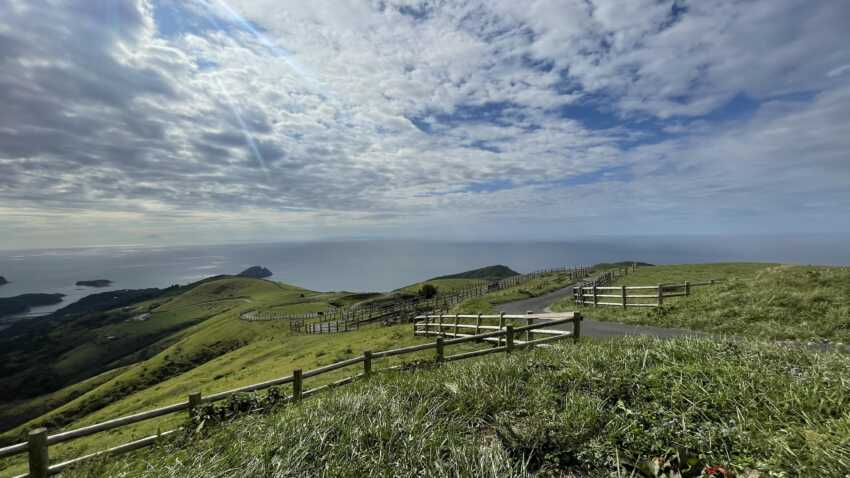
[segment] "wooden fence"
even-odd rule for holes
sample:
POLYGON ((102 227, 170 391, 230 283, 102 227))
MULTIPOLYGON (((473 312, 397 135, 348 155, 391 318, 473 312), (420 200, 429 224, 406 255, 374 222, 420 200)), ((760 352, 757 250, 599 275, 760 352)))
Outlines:
POLYGON ((466 300, 482 296, 488 293, 513 287, 548 274, 568 274, 571 280, 577 280, 587 276, 591 271, 590 267, 580 266, 578 267, 564 267, 544 269, 521 275, 515 276, 489 283, 485 281, 470 287, 455 290, 426 299, 420 297, 400 298, 384 306, 368 305, 337 310, 335 315, 321 317, 315 320, 294 320, 290 322, 290 328, 294 333, 313 334, 334 333, 355 330, 363 323, 381 320, 388 322, 401 322, 412 320, 417 314, 446 312, 452 307, 466 300))
POLYGON ((501 346, 510 340, 512 344, 524 345, 529 344, 540 344, 570 336, 577 340, 580 336, 580 325, 581 319, 579 314, 573 314, 579 319, 572 322, 573 331, 554 330, 532 330, 536 321, 545 320, 557 321, 562 318, 563 314, 542 314, 508 315, 501 313, 497 315, 490 315, 474 314, 470 315, 458 314, 444 314, 419 316, 413 327, 414 335, 423 336, 432 335, 456 338, 478 337, 484 341, 496 342, 497 346, 501 346), (525 331, 525 340, 520 340, 512 333, 525 331), (510 336, 502 336, 501 331, 512 330, 510 336), (534 334, 549 335, 549 337, 537 339, 534 334), (491 337, 487 331, 496 331, 500 333, 491 337), (515 324, 508 324, 507 321, 520 321, 519 327, 515 324), (486 321, 498 321, 490 326, 486 321))
POLYGON ((290 313, 290 314, 273 311, 258 311, 254 310, 246 312, 240 316, 240 319, 251 322, 252 321, 294 320, 299 320, 324 317, 327 315, 332 315, 335 313, 333 309, 326 310, 328 311, 309 312, 294 314, 290 313))
MULTIPOLYGON (((510 316, 502 314, 498 316, 455 316, 453 338, 446 340, 443 336, 453 334, 442 327, 434 328, 434 316, 419 316, 414 327, 416 335, 437 335, 436 342, 377 352, 366 351, 361 356, 338 362, 304 372, 298 368, 290 375, 271 380, 205 396, 197 392, 188 395, 185 401, 153 410, 138 413, 79 428, 48 435, 46 428, 39 428, 31 431, 26 442, 0 448, 0 458, 27 452, 29 461, 29 473, 15 478, 43 478, 60 472, 68 467, 96 457, 116 455, 152 445, 162 437, 177 433, 181 428, 174 429, 97 452, 51 465, 49 461, 49 446, 101 432, 187 410, 190 417, 198 406, 223 400, 240 393, 253 392, 291 383, 292 394, 285 397, 284 402, 295 402, 326 389, 352 382, 357 379, 372 374, 372 359, 404 355, 432 349, 436 350, 434 360, 438 363, 475 357, 500 352, 511 353, 514 349, 542 345, 550 341, 568 337, 579 338, 582 316, 578 313, 550 314, 510 316), (304 380, 330 372, 362 363, 362 372, 328 384, 304 391, 304 380), (445 355, 445 347, 472 342, 484 342, 496 340, 498 346, 474 351, 445 355), (456 333, 461 324, 457 320, 472 317, 478 320, 477 332, 484 329, 492 331, 470 335, 456 333), (548 328, 569 323, 573 324, 573 332, 557 331, 551 336, 540 339, 533 338, 537 334, 552 333, 548 328), (485 328, 480 321, 498 318, 500 325, 498 329, 485 328), (526 325, 517 327, 505 324, 505 320, 526 320, 526 325), (516 340, 522 333, 526 333, 526 340, 516 340)), ((401 369, 404 365, 397 365, 383 370, 401 369)))
POLYGON ((665 298, 689 296, 693 287, 712 285, 722 280, 720 278, 703 282, 686 282, 679 284, 660 284, 649 286, 603 286, 595 284, 590 286, 584 285, 573 289, 576 305, 611 306, 626 308, 631 307, 658 307, 663 305, 665 298))

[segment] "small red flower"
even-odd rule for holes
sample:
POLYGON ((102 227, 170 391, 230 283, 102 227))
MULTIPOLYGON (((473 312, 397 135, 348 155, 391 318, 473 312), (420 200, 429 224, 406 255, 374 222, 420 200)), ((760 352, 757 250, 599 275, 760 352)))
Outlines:
POLYGON ((730 476, 725 468, 721 466, 706 466, 705 470, 705 474, 709 477, 720 477, 725 478, 730 476))

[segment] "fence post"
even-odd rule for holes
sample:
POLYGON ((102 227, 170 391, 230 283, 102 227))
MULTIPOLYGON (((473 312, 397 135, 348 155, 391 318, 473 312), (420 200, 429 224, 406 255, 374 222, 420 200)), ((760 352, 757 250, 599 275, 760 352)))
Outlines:
POLYGON ((622 304, 623 309, 626 309, 627 305, 627 293, 626 286, 621 286, 621 290, 622 304))
POLYGON ((597 289, 596 281, 594 281, 593 288, 592 287, 593 301, 593 306, 596 307, 598 302, 597 289))
MULTIPOLYGON (((533 340, 533 332, 529 328, 526 332, 526 341, 530 341, 533 340)), ((526 318, 526 325, 531 325, 534 323, 534 319, 530 318, 526 318)), ((527 311, 527 315, 529 315, 533 314, 533 311, 527 311)))
POLYGON ((507 354, 511 353, 514 343, 513 325, 507 325, 506 328, 505 339, 506 337, 506 352, 507 354))
POLYGON ((482 314, 480 312, 477 316, 476 323, 475 335, 477 335, 480 333, 481 319, 482 314))
POLYGON ((442 363, 444 359, 444 349, 443 338, 441 337, 437 337, 436 342, 436 362, 438 363, 442 363))
POLYGON ((583 320, 583 316, 579 313, 575 313, 573 323, 573 334, 574 342, 578 342, 580 338, 581 332, 581 321, 583 320))
POLYGON ((188 410, 189 418, 192 419, 198 406, 200 406, 202 401, 202 397, 200 392, 193 392, 188 395, 188 410))
MULTIPOLYGON (((505 321, 504 317, 505 313, 504 311, 500 311, 499 322, 499 331, 503 330, 505 326, 505 321)), ((501 346, 502 344, 502 336, 499 336, 497 342, 497 346, 501 346)))
POLYGON ((369 376, 371 373, 371 368, 372 352, 370 351, 364 351, 363 353, 364 375, 365 376, 369 376))
POLYGON ((458 329, 459 322, 459 314, 455 314, 454 332, 454 336, 457 337, 459 337, 459 327, 458 329))
POLYGON ((42 427, 32 430, 28 434, 29 476, 30 478, 47 478, 49 475, 49 462, 47 436, 47 429, 42 427))
POLYGON ((296 402, 302 399, 303 390, 303 386, 302 369, 294 369, 293 372, 293 395, 292 399, 296 402))
POLYGON ((658 284, 657 289, 657 306, 661 306, 663 303, 663 284, 658 284))
POLYGON ((443 315, 442 312, 439 316, 438 332, 441 337, 444 335, 443 328, 443 315))
POLYGON ((685 295, 688 296, 690 295, 690 285, 689 281, 686 281, 685 284, 685 295))

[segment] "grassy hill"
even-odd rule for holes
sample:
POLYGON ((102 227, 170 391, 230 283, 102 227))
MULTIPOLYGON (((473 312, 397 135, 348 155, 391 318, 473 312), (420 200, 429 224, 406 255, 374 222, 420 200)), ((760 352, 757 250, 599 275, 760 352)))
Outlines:
POLYGON ((518 285, 504 289, 491 292, 479 297, 467 300, 455 306, 450 312, 465 314, 490 314, 498 312, 498 304, 537 297, 570 285, 575 282, 567 273, 553 272, 536 277, 518 285))
POLYGON ((633 469, 681 466, 684 476, 705 476, 706 467, 722 467, 744 477, 787 476, 843 476, 850 465, 850 357, 835 353, 817 353, 760 343, 683 339, 671 341, 631 338, 618 341, 592 342, 452 364, 436 369, 381 374, 266 415, 253 415, 191 435, 178 436, 153 449, 89 464, 69 474, 82 477, 117 476, 157 477, 210 476, 480 476, 503 477, 550 476, 646 476, 633 469))
POLYGON ((0 423, 6 428, 32 417, 35 412, 51 406, 51 416, 63 417, 49 423, 56 425, 67 422, 116 399, 191 369, 213 358, 246 345, 263 336, 262 326, 248 327, 237 318, 241 312, 258 307, 273 307, 289 303, 293 309, 304 308, 304 300, 312 300, 311 307, 319 304, 323 310, 334 294, 320 294, 295 287, 257 279, 224 277, 204 282, 179 294, 163 296, 124 307, 45 324, 31 335, 4 337, 0 344, 3 373, 0 385, 10 396, 4 396, 7 406, 0 408, 0 423), (98 384, 97 392, 80 393, 87 387, 79 385, 100 373, 134 365, 105 383, 98 384), (64 385, 77 387, 75 392, 61 391, 64 385), (17 400, 9 404, 9 397, 17 400))
POLYGON ((430 280, 453 279, 474 279, 491 281, 495 281, 518 275, 519 273, 504 265, 495 265, 455 274, 441 276, 430 279, 430 280))
POLYGON ((441 276, 433 278, 397 289, 396 292, 411 294, 417 293, 423 285, 428 284, 432 285, 437 288, 438 293, 449 293, 456 290, 474 286, 481 285, 486 282, 495 281, 520 274, 503 265, 495 265, 454 274, 441 276))
MULTIPOLYGON (((789 461, 783 468, 820 466, 827 455, 845 464, 850 426, 847 412, 833 413, 833 404, 846 404, 847 358, 758 344, 676 340, 675 344, 630 340, 610 344, 585 344, 551 356, 546 352, 443 368, 423 374, 390 374, 264 417, 249 417, 213 431, 196 455, 183 449, 181 437, 160 449, 77 471, 84 476, 179 476, 244 474, 290 476, 318 474, 316 466, 325 461, 328 476, 382 475, 391 464, 403 471, 418 466, 432 474, 519 476, 530 471, 547 476, 607 476, 618 458, 635 461, 672 457, 676 446, 693 447, 708 465, 729 450, 729 462, 745 467, 789 461), (831 379, 845 398, 826 397, 817 408, 815 399, 831 379), (669 431, 674 416, 686 416, 681 433, 669 431), (785 446, 806 447, 806 454, 794 457, 782 450, 785 446), (549 385, 532 378, 540 374, 554 381, 549 385), (779 422, 791 423, 778 439, 779 422), (747 388, 749 376, 762 380, 747 388), (405 409, 413 414, 410 422, 401 415, 405 409), (516 427, 498 428, 516 419, 516 427), (364 455, 370 446, 377 456, 364 455)), ((43 373, 73 376, 60 388, 0 406, 0 419, 8 423, 0 439, 8 445, 34 426, 46 425, 52 430, 80 426, 181 401, 193 390, 208 394, 287 375, 295 368, 310 369, 361 354, 365 350, 383 350, 422 342, 408 326, 368 326, 352 333, 293 336, 286 321, 245 322, 238 316, 254 309, 297 313, 390 298, 395 295, 321 293, 264 280, 224 276, 169 290, 154 298, 102 312, 88 313, 52 323, 42 344, 4 342, 0 348, 0 362, 18 372, 0 379, 3 386, 43 373)), ((701 328, 774 338, 779 330, 846 338, 850 281, 848 268, 787 267, 764 264, 716 264, 645 267, 621 279, 627 285, 729 277, 729 281, 668 301, 661 310, 582 309, 589 318, 701 328)), ((50 447, 52 460, 77 456, 184 424, 185 415, 168 417, 50 447)), ((460 304, 454 312, 492 312, 503 302, 539 295, 570 284, 567 275, 554 273, 460 304)), ((4 474, 25 472, 25 456, 0 461, 4 474)), ((477 278, 442 278, 444 287, 478 282, 477 278)), ((318 378, 310 387, 342 377, 345 370, 318 378)), ((568 311, 577 309, 571 301, 559 305, 568 311)), ((395 359, 376 361, 376 370, 395 359)))
POLYGON ((677 265, 642 268, 619 279, 614 285, 654 285, 660 283, 677 283, 723 278, 728 280, 711 286, 693 288, 691 296, 668 299, 661 308, 632 308, 577 306, 569 299, 555 305, 554 310, 581 310, 594 319, 636 324, 682 327, 718 333, 776 339, 827 339, 850 343, 850 268, 734 263, 729 264, 677 265))

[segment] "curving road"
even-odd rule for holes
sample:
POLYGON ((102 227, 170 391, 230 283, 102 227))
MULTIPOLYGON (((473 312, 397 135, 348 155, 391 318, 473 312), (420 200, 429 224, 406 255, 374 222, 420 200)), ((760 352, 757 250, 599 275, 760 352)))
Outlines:
MULTIPOLYGON (((686 336, 702 336, 707 334, 700 332, 684 329, 622 324, 614 322, 602 322, 586 318, 582 321, 581 330, 582 336, 599 338, 644 335, 662 338, 668 338, 686 336)), ((572 289, 573 285, 569 286, 541 296, 497 305, 497 309, 508 314, 524 314, 530 311, 536 313, 548 312, 548 308, 557 301, 573 296, 572 289)), ((553 328, 561 328, 565 330, 572 330, 572 324, 565 324, 553 328)), ((592 318, 592 311, 583 314, 592 318)))

